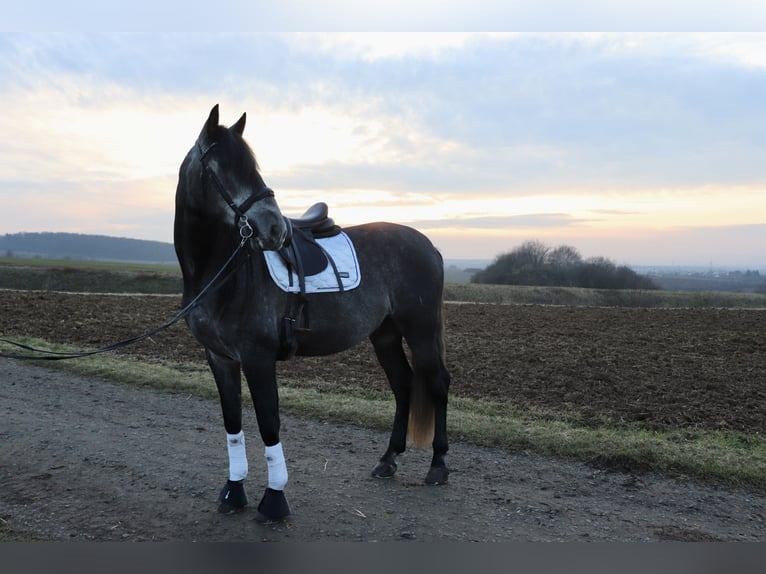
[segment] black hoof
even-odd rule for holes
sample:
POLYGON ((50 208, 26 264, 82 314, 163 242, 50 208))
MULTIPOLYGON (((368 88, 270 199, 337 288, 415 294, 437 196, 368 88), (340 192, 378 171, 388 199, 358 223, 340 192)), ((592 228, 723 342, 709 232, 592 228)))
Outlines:
POLYGON ((288 503, 283 491, 267 488, 265 493, 258 507, 258 514, 255 519, 261 522, 278 521, 287 518, 291 513, 288 503))
POLYGON ((449 469, 445 466, 431 466, 425 479, 425 483, 429 485, 442 485, 448 482, 449 469))
POLYGON ((233 481, 229 480, 223 488, 219 496, 219 505, 218 512, 224 514, 232 514, 240 511, 246 506, 248 502, 242 481, 233 481))
POLYGON ((396 472, 397 468, 396 463, 392 463, 380 461, 372 471, 372 476, 375 478, 389 478, 393 477, 396 472))

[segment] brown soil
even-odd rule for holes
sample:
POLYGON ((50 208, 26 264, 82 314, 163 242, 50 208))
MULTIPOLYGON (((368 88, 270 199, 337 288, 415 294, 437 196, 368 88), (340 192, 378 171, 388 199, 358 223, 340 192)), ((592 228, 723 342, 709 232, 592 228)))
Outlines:
MULTIPOLYGON (((387 442, 386 434, 285 416, 283 439, 290 472, 288 494, 295 514, 287 524, 260 525, 249 511, 233 517, 217 516, 215 498, 225 478, 226 459, 218 406, 207 401, 104 383, 4 360, 0 364, 0 529, 62 539, 135 540, 395 540, 765 540, 766 499, 760 495, 663 478, 476 447, 453 440, 448 461, 452 469, 449 486, 433 488, 420 486, 428 464, 428 452, 405 453, 397 479, 376 482, 367 475, 387 442)), ((448 364, 453 376, 452 395, 508 401, 519 407, 543 407, 573 414, 585 422, 635 422, 653 429, 724 429, 763 435, 766 418, 766 311, 602 308, 447 304, 448 364)), ((140 333, 167 320, 178 309, 179 297, 92 295, 0 291, 0 336, 32 336, 91 348, 140 333)), ((314 387, 334 390, 387 387, 367 343, 328 359, 301 359, 280 365, 280 372, 314 387)), ((202 351, 182 324, 120 353, 160 362, 203 361, 202 351)), ((251 504, 256 505, 265 481, 253 415, 246 411, 251 471, 248 481, 251 504)))
MULTIPOLYGON (((447 356, 453 379, 451 395, 511 402, 521 407, 534 406, 575 412, 586 421, 600 422, 605 416, 613 421, 638 422, 652 429, 681 428, 724 429, 766 436, 766 311, 717 309, 711 310, 446 304, 447 356)), ((168 296, 79 295, 44 292, 0 291, 0 333, 9 338, 25 335, 92 348, 139 334, 168 320, 179 309, 180 297, 168 296)), ((299 382, 326 390, 375 389, 387 391, 387 383, 368 343, 329 358, 300 358, 280 365, 280 372, 299 382)), ((162 334, 118 353, 154 361, 206 363, 201 349, 182 322, 162 334)))

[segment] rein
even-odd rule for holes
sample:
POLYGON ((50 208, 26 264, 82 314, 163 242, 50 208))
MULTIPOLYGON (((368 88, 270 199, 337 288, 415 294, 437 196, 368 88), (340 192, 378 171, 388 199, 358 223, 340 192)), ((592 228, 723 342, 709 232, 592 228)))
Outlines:
MULTIPOLYGON (((242 235, 242 229, 239 230, 242 238, 237 247, 221 268, 197 295, 182 309, 172 318, 160 326, 142 334, 94 350, 70 352, 61 352, 37 348, 0 337, 0 341, 34 353, 44 353, 44 356, 32 355, 25 355, 0 352, 0 358, 23 360, 61 360, 85 357, 116 350, 146 339, 168 328, 187 316, 202 298, 213 286, 247 242, 249 238, 242 235)), ((235 267, 215 288, 221 287, 236 269, 235 267)))

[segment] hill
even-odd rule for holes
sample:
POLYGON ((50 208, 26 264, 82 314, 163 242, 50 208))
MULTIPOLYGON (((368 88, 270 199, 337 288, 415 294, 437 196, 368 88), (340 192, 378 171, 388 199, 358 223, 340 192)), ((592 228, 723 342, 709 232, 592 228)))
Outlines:
POLYGON ((38 233, 21 233, 0 235, 0 255, 12 257, 39 257, 55 259, 96 260, 135 262, 172 263, 177 262, 173 244, 164 242, 95 235, 67 233, 40 232, 38 233))

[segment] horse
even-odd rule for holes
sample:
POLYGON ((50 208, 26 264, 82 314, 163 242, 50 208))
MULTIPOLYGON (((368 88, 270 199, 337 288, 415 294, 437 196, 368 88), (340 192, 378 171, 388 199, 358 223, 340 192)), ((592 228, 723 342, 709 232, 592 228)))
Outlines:
POLYGON ((282 215, 273 191, 266 185, 253 152, 242 136, 246 121, 246 113, 230 127, 219 124, 219 108, 216 104, 180 167, 175 201, 174 244, 183 277, 183 306, 192 304, 185 323, 203 348, 220 396, 229 462, 229 476, 218 498, 220 513, 236 513, 248 504, 243 482, 248 472, 242 417, 241 378, 244 374, 252 399, 267 466, 268 485, 257 509, 257 519, 282 520, 292 513, 284 493, 288 475, 280 433, 280 421, 276 363, 294 356, 320 356, 341 352, 369 338, 395 397, 395 412, 388 446, 370 473, 377 478, 393 477, 397 469, 396 457, 409 446, 434 449, 425 483, 435 485, 447 483, 449 472, 445 459, 448 447, 446 414, 450 376, 445 363, 443 304, 443 258, 428 238, 413 228, 385 221, 342 228, 355 247, 360 274, 358 287, 344 291, 301 295, 300 305, 311 311, 308 327, 291 329, 286 310, 296 306, 296 294, 279 289, 267 274, 265 252, 282 250, 290 241, 291 229, 302 222, 282 215), (285 354, 284 338, 290 337, 293 347, 285 354))

